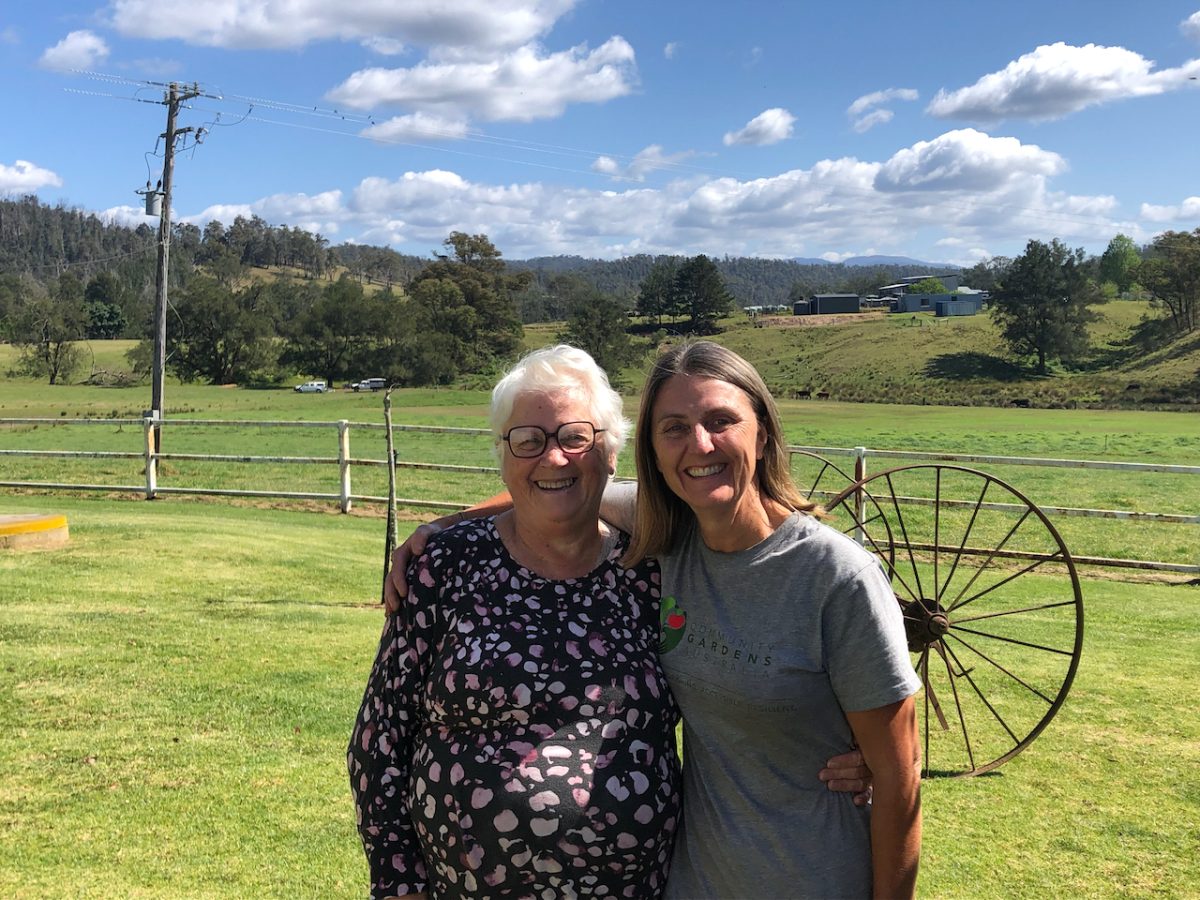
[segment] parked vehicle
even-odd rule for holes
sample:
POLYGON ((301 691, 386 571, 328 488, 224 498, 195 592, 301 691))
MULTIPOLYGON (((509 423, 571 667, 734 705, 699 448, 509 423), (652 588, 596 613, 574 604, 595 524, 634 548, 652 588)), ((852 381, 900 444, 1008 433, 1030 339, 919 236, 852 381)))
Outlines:
POLYGON ((387 388, 387 379, 380 377, 371 377, 350 385, 355 392, 363 391, 378 391, 387 388))
POLYGON ((294 392, 305 393, 323 393, 328 390, 327 383, 322 380, 316 380, 303 383, 294 387, 294 392))

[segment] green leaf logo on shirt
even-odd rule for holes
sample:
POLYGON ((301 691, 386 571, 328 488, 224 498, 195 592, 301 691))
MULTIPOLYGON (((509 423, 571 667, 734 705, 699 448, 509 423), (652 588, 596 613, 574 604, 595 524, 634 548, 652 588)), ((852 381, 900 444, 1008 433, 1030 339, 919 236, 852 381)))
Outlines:
POLYGON ((668 653, 680 643, 686 629, 686 613, 678 608, 676 599, 670 595, 662 599, 660 606, 660 635, 659 650, 660 654, 668 653))

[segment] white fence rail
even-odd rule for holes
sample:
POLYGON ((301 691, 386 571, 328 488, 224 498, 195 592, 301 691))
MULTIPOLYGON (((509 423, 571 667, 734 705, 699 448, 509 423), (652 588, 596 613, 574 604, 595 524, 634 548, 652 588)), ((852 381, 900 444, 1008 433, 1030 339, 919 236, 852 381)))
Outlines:
MULTIPOLYGON (((335 421, 278 421, 198 419, 162 419, 144 418, 59 419, 53 418, 0 418, 0 426, 128 425, 140 426, 142 439, 136 452, 51 449, 0 449, 0 463, 7 458, 126 459, 143 462, 144 482, 140 484, 109 484, 5 479, 0 468, 0 488, 68 490, 138 493, 149 499, 167 495, 198 495, 335 501, 342 512, 350 512, 354 502, 387 503, 387 496, 353 493, 351 471, 356 466, 387 467, 387 459, 356 458, 351 455, 351 430, 384 431, 382 424, 335 421), (336 456, 285 456, 156 452, 155 427, 165 433, 176 427, 326 429, 336 433, 336 456), (196 461, 226 464, 283 464, 337 466, 337 491, 298 491, 169 486, 161 483, 159 463, 167 461, 196 461)), ((913 461, 1159 473, 1200 477, 1200 466, 891 450, 805 446, 791 446, 792 454, 814 454, 832 461, 847 457, 854 470, 844 474, 856 481, 867 477, 869 460, 913 461)), ((1042 505, 1041 509, 1049 515, 1191 525, 1200 526, 1200 515, 1192 513, 1155 512, 1042 505)), ((1200 565, 1092 557, 1076 557, 1086 564, 1200 574, 1200 565)), ((470 466, 395 459, 396 469, 492 474, 499 472, 495 466, 470 466)), ((488 436, 489 429, 442 426, 395 424, 392 431, 449 435, 488 436)), ((397 498, 398 505, 434 509, 462 509, 462 503, 422 498, 397 498)), ((916 497, 902 499, 915 505, 928 501, 916 497)), ((1200 497, 1200 485, 1186 496, 1200 497)))

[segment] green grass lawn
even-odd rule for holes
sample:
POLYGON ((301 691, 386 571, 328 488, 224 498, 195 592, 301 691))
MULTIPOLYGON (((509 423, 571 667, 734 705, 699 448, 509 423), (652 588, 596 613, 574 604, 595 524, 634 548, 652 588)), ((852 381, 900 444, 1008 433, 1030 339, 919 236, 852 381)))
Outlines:
MULTIPOLYGON (((69 516, 71 545, 48 552, 0 552, 0 878, 0 895, 8 897, 359 897, 367 883, 344 772, 344 748, 377 641, 384 526, 375 518, 171 500, 158 501, 0 494, 0 512, 57 511, 69 516)), ((926 832, 920 887, 922 897, 1194 897, 1194 862, 1200 853, 1200 718, 1191 710, 1200 674, 1200 633, 1195 616, 1198 587, 1088 579, 1084 585, 1087 625, 1083 663, 1064 709, 1027 751, 994 774, 976 779, 927 781, 923 792, 926 832)))

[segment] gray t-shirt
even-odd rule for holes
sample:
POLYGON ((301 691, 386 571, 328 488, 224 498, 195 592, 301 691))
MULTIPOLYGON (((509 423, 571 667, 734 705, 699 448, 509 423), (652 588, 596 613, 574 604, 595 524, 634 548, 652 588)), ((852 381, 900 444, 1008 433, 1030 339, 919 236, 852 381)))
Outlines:
POLYGON ((661 558, 663 607, 671 596, 685 618, 675 646, 660 657, 684 719, 684 812, 666 892, 670 899, 715 898, 868 897, 872 886, 868 810, 853 806, 852 794, 830 792, 816 776, 829 757, 852 748, 852 735, 844 712, 882 707, 913 694, 920 685, 908 656, 900 610, 878 561, 849 538, 797 512, 761 543, 742 552, 722 553, 707 549, 694 527, 678 550, 661 558))

